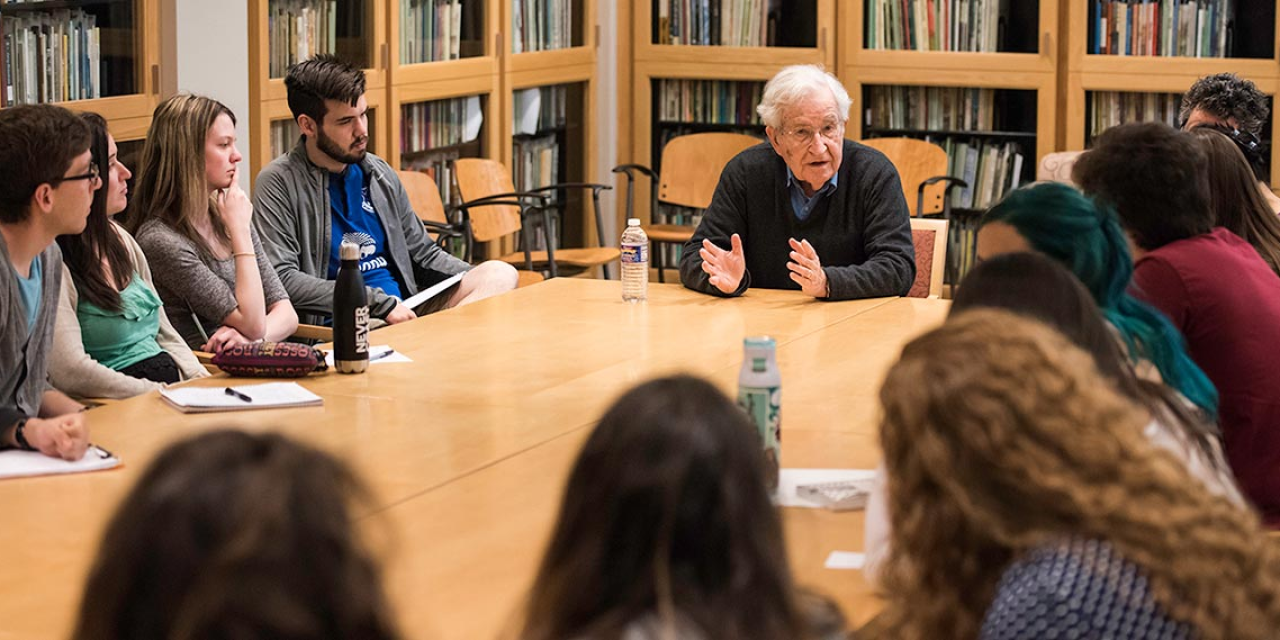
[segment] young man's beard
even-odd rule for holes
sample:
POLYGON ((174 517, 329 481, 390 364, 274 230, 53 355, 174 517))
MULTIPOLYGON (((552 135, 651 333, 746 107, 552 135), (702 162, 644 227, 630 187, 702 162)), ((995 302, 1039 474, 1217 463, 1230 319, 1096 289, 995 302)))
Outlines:
MULTIPOLYGON (((352 164, 357 163, 363 160, 367 152, 365 149, 358 152, 352 152, 343 149, 331 138, 326 135, 322 129, 318 129, 316 142, 318 149, 335 160, 347 164, 352 164)), ((355 143, 361 142, 358 139, 355 143)))

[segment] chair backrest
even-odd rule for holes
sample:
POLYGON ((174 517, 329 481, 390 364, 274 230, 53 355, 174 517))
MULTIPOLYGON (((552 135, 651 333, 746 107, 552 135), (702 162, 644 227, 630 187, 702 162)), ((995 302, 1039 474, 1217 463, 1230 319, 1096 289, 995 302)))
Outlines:
POLYGON ((1074 164, 1083 151, 1065 151, 1046 154, 1041 160, 1037 168, 1036 181, 1048 181, 1059 182, 1075 186, 1071 179, 1071 174, 1074 164))
POLYGON ((948 220, 912 218, 910 222, 916 262, 916 277, 906 297, 931 298, 941 297, 948 240, 948 220))
MULTIPOLYGON (((496 160, 481 158, 461 158, 454 161, 454 174, 461 199, 465 202, 493 195, 516 192, 511 173, 505 165, 496 160)), ((477 242, 489 242, 517 232, 521 229, 520 209, 514 205, 489 205, 468 209, 473 237, 477 242)))
MULTIPOLYGON (((424 172, 399 170, 397 174, 406 191, 411 206, 419 219, 425 222, 433 222, 443 224, 449 224, 438 187, 434 180, 424 172)), ((438 234, 431 233, 431 237, 435 240, 438 234)))
POLYGON ((936 144, 916 139, 902 137, 898 138, 876 138, 863 140, 862 144, 880 151, 891 161, 899 173, 905 199, 912 216, 943 212, 946 184, 940 182, 925 188, 923 204, 918 211, 919 188, 927 179, 947 175, 948 159, 945 150, 936 144))
POLYGON ((658 196, 660 202, 698 209, 708 208, 725 165, 735 156, 744 150, 762 142, 759 138, 737 133, 700 133, 676 137, 668 142, 662 152, 658 196))

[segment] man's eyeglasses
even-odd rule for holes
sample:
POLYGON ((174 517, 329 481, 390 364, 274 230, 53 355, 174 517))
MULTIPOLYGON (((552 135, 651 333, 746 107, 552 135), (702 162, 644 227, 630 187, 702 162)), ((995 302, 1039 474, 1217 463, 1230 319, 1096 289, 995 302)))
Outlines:
POLYGON ((838 141, 842 135, 843 125, 838 123, 830 123, 823 126, 818 131, 805 127, 780 131, 780 137, 788 144, 795 147, 810 144, 816 134, 829 141, 838 141))
POLYGON ((100 175, 98 166, 96 162, 91 162, 87 173, 81 175, 60 177, 48 182, 55 187, 64 182, 71 181, 88 180, 92 182, 96 182, 100 179, 100 175))

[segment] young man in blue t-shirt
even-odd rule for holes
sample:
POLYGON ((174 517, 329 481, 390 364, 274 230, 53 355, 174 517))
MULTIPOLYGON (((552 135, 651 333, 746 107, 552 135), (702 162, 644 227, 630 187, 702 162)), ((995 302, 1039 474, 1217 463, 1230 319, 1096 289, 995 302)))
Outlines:
POLYGON ((69 460, 80 460, 89 446, 83 406, 51 387, 48 381, 46 356, 52 342, 62 271, 61 255, 55 242, 56 236, 83 232, 96 189, 102 184, 97 165, 90 151, 91 131, 82 119, 63 108, 50 105, 24 105, 0 111, 0 167, 5 167, 6 177, 0 181, 0 363, 0 440, 0 448, 19 448, 69 460))
POLYGON ((345 239, 361 245, 360 267, 368 287, 371 314, 392 324, 412 319, 418 314, 472 302, 516 288, 517 271, 505 262, 489 261, 474 267, 444 251, 430 238, 409 203, 407 195, 394 170, 380 158, 367 152, 368 126, 364 71, 331 56, 319 55, 291 67, 285 79, 289 104, 303 135, 295 149, 264 167, 254 184, 255 223, 266 250, 303 322, 317 324, 331 314, 340 243, 345 239), (458 286, 414 311, 400 301, 454 274, 465 273, 458 286))

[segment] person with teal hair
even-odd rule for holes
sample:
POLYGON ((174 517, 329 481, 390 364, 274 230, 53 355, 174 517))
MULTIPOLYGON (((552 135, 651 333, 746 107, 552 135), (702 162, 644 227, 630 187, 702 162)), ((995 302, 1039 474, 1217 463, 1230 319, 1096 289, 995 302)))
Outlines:
POLYGON ((1113 212, 1068 185, 1048 182, 1034 184, 1012 192, 982 217, 978 237, 979 259, 1016 251, 1036 251, 1060 261, 1074 273, 1090 292, 1110 323, 1115 327, 1135 364, 1145 360, 1153 365, 1165 383, 1178 391, 1200 409, 1212 424, 1217 421, 1218 393, 1206 375, 1188 354, 1183 337, 1168 319, 1155 308, 1134 298, 1127 291, 1133 275, 1133 264, 1127 236, 1113 212))

